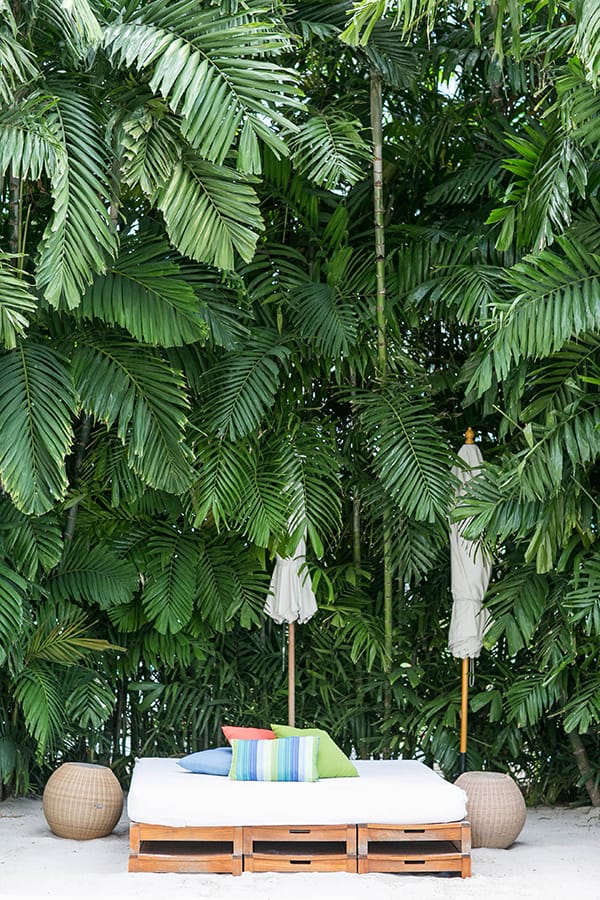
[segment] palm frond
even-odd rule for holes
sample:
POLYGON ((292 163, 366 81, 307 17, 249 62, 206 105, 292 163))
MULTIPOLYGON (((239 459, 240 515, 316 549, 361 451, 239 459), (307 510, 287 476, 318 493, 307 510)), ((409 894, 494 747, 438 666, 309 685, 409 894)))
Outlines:
POLYGON ((536 571, 532 563, 507 571, 499 582, 492 582, 486 595, 486 603, 492 615, 490 630, 486 636, 486 643, 492 645, 502 637, 507 641, 509 653, 513 655, 530 645, 539 626, 543 615, 548 605, 549 584, 547 576, 536 571))
POLYGON ((292 158, 301 172, 305 174, 313 183, 328 190, 339 188, 347 188, 366 176, 366 163, 370 155, 369 147, 361 134, 361 126, 359 122, 334 111, 313 114, 301 127, 290 143, 292 158))
POLYGON ((37 274, 38 285, 50 305, 57 307, 64 301, 69 309, 77 306, 85 289, 92 281, 94 274, 104 271, 107 260, 115 255, 117 247, 117 236, 112 227, 106 205, 110 192, 105 174, 106 168, 106 147, 92 108, 87 98, 67 83, 54 81, 50 86, 58 98, 58 103, 49 113, 48 122, 63 147, 52 174, 53 215, 43 235, 37 274))
POLYGON ((600 10, 594 0, 581 0, 577 5, 577 26, 576 43, 578 54, 583 62, 589 79, 596 88, 598 81, 598 73, 600 69, 600 10))
POLYGON ((594 673, 591 677, 587 678, 586 683, 578 685, 577 696, 566 703, 562 711, 564 715, 564 729, 567 734, 574 731, 584 734, 597 727, 600 722, 600 678, 594 673))
POLYGON ((225 438, 198 436, 195 443, 195 452, 198 476, 190 490, 190 502, 195 526, 200 527, 210 513, 218 530, 223 526, 229 526, 240 503, 240 499, 248 484, 252 484, 256 476, 257 462, 257 452, 251 452, 247 442, 232 442, 225 438))
POLYGON ((41 39, 47 39, 46 29, 53 30, 59 38, 64 52, 70 56, 75 63, 86 55, 90 50, 100 44, 102 37, 102 30, 92 4, 85 0, 79 0, 75 3, 66 3, 59 0, 38 0, 37 7, 37 15, 33 20, 33 31, 39 30, 41 39))
POLYGON ((227 354, 222 361, 205 374, 203 392, 205 403, 203 410, 203 424, 211 433, 228 437, 232 442, 253 432, 263 417, 272 407, 290 351, 280 341, 278 333, 266 329, 253 331, 251 348, 227 354))
POLYGON ((589 252, 575 239, 564 237, 556 241, 561 251, 547 250, 526 258, 509 270, 506 277, 516 296, 510 306, 500 305, 501 316, 498 330, 492 342, 495 370, 501 380, 508 375, 510 367, 524 358, 542 358, 558 350, 568 341, 585 332, 596 332, 600 326, 600 306, 596 301, 600 287, 600 256, 589 252))
POLYGON ((398 39, 398 32, 384 20, 376 22, 370 34, 368 43, 363 46, 363 52, 371 67, 381 75, 385 82, 398 88, 413 88, 419 75, 420 50, 398 39))
POLYGON ((98 275, 83 297, 78 312, 84 318, 98 318, 108 324, 121 326, 143 343, 167 347, 200 341, 206 337, 207 329, 199 314, 199 305, 193 286, 187 282, 173 256, 173 252, 165 241, 145 237, 124 243, 119 256, 104 275, 98 275))
POLYGON ((117 650, 122 649, 111 644, 105 640, 89 637, 89 624, 84 614, 75 607, 47 605, 39 616, 39 621, 27 644, 25 661, 27 669, 41 663, 54 663, 64 666, 74 666, 90 652, 101 652, 111 649, 117 650))
POLYGON ((555 121, 546 129, 527 127, 523 134, 506 138, 506 143, 521 155, 504 160, 504 167, 516 176, 507 192, 505 205, 493 211, 486 221, 491 224, 502 221, 502 229, 496 245, 499 250, 508 250, 515 239, 519 248, 536 252, 553 243, 556 236, 562 234, 571 222, 574 195, 585 196, 588 177, 587 166, 582 152, 572 139, 563 135, 555 121))
POLYGON ((90 545, 87 538, 78 540, 68 545, 62 560, 47 580, 47 588, 51 597, 55 602, 72 601, 86 605, 98 605, 101 609, 129 602, 139 583, 139 578, 136 568, 130 561, 120 558, 109 546, 102 544, 90 545))
POLYGON ((169 180, 156 192, 155 200, 164 217, 169 238, 182 254, 216 267, 233 270, 237 252, 247 263, 252 257, 263 222, 258 207, 258 198, 251 184, 232 169, 188 157, 176 166, 169 180))
POLYGON ((261 242, 252 261, 246 266, 241 267, 240 271, 245 280, 250 296, 261 304, 275 304, 280 305, 289 302, 290 292, 296 287, 307 281, 306 260, 303 254, 293 248, 269 242, 261 242))
POLYGON ((573 582, 564 599, 564 608, 569 611, 571 620, 576 623, 583 623, 586 635, 600 635, 600 560, 596 552, 595 554, 581 560, 574 574, 573 582))
POLYGON ((560 683, 549 681, 543 673, 532 671, 517 680, 508 689, 506 695, 507 717, 508 721, 516 721, 520 726, 533 725, 543 716, 547 714, 548 709, 553 707, 560 699, 560 683))
POLYGON ((24 607, 28 589, 28 585, 22 576, 0 561, 0 666, 4 663, 8 649, 22 631, 24 607))
POLYGON ((290 302, 291 318, 300 335, 308 344, 313 344, 318 353, 330 358, 339 358, 348 354, 351 347, 356 343, 358 330, 358 320, 355 310, 355 305, 347 301, 335 286, 327 283, 306 282, 293 290, 290 302))
POLYGON ((560 116, 563 128, 567 134, 571 134, 581 148, 590 148, 594 151, 599 140, 600 132, 598 121, 600 109, 598 93, 595 86, 587 77, 581 61, 576 58, 571 58, 565 73, 556 79, 556 88, 558 96, 557 111, 560 116))
POLYGON ((196 534, 183 534, 172 528, 163 528, 151 534, 146 543, 148 563, 144 576, 144 585, 142 595, 142 603, 145 613, 158 631, 163 634, 175 634, 187 626, 192 615, 197 586, 196 571, 199 555, 202 551, 201 540, 196 534))
POLYGON ((0 99, 5 107, 13 104, 17 88, 35 80, 39 74, 33 54, 25 47, 17 41, 15 31, 10 35, 3 31, 0 35, 0 99))
POLYGON ((278 441, 263 448, 259 458, 253 459, 253 469, 251 475, 241 487, 236 519, 239 531, 258 546, 266 548, 286 530, 289 501, 286 486, 290 485, 293 477, 292 461, 289 449, 278 441))
POLYGON ((110 716, 115 706, 117 699, 112 685, 103 680, 95 671, 79 667, 69 673, 72 677, 68 678, 65 687, 65 709, 70 721, 74 722, 82 729, 91 731, 100 729, 110 716))
POLYGON ((197 562, 198 587, 197 592, 197 618, 217 631, 226 631, 236 616, 247 627, 260 621, 262 609, 267 596, 268 580, 266 573, 258 573, 254 553, 236 535, 224 535, 204 543, 197 562))
POLYGON ((64 736, 64 698, 57 683, 56 674, 52 667, 42 661, 33 662, 19 673, 14 682, 14 696, 21 706, 27 730, 37 744, 37 755, 40 759, 48 746, 52 746, 64 736))
POLYGON ((100 337, 79 339, 73 355, 74 378, 83 408, 109 426, 116 426, 119 437, 128 450, 129 462, 136 473, 150 486, 176 493, 186 490, 193 478, 189 451, 184 442, 183 432, 188 404, 182 377, 164 362, 154 349, 146 347, 142 356, 139 343, 100 337))
POLYGON ((65 165, 64 150, 55 110, 57 99, 43 92, 35 91, 16 102, 13 96, 10 103, 0 107, 0 171, 5 174, 10 168, 15 176, 35 180, 46 174, 49 178, 56 177, 56 168, 65 165))
POLYGON ((62 555, 63 547, 61 528, 53 512, 43 516, 24 515, 6 498, 1 498, 0 503, 0 540, 4 555, 9 557, 22 576, 31 581, 36 581, 42 573, 51 570, 59 561, 62 555))
POLYGON ((8 254, 0 252, 0 342, 8 349, 15 349, 18 337, 23 337, 33 315, 37 310, 36 299, 22 271, 10 265, 8 254))
POLYGON ((292 479, 289 486, 289 521, 291 533, 291 550, 295 549, 300 536, 306 531, 308 542, 317 557, 323 557, 325 542, 339 533, 341 526, 341 461, 339 455, 334 424, 323 421, 302 423, 290 435, 290 445, 293 452, 292 479))
POLYGON ((441 525, 445 521, 452 493, 452 486, 449 472, 452 464, 450 451, 445 439, 436 428, 432 408, 421 395, 407 392, 404 385, 389 386, 380 392, 359 393, 356 398, 358 418, 366 433, 371 455, 372 466, 389 496, 408 517, 441 525))
POLYGON ((166 12, 163 0, 156 0, 134 8, 123 23, 111 25, 105 30, 105 46, 114 61, 135 66, 148 75, 151 89, 166 99, 173 111, 181 115, 183 135, 205 159, 221 165, 238 139, 238 169, 248 172, 260 172, 259 142, 264 142, 278 155, 285 155, 287 148, 273 126, 290 130, 294 128, 282 112, 283 108, 298 105, 295 73, 270 60, 289 46, 288 37, 266 21, 250 15, 244 23, 236 16, 223 16, 218 6, 200 8, 189 0, 172 3, 166 12))
POLYGON ((123 180, 130 187, 138 186, 150 198, 170 177, 182 154, 182 141, 178 123, 162 109, 156 109, 154 105, 147 104, 146 107, 138 108, 131 117, 123 122, 122 129, 123 162, 122 167, 123 180))
POLYGON ((0 395, 0 475, 3 485, 17 508, 27 514, 41 515, 51 509, 55 501, 63 499, 67 486, 67 480, 64 460, 70 449, 73 436, 71 418, 75 411, 75 400, 72 377, 63 360, 49 345, 35 342, 30 339, 0 357, 0 381, 4 387, 0 395))

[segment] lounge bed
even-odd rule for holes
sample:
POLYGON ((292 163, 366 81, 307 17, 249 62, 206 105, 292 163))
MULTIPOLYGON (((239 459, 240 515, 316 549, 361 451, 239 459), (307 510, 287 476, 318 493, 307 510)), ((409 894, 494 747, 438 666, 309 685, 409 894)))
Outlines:
POLYGON ((233 781, 221 776, 196 774, 182 770, 175 759, 145 758, 136 761, 128 799, 128 813, 131 821, 129 870, 135 872, 220 872, 236 874, 247 871, 453 872, 467 878, 471 873, 470 850, 470 826, 466 820, 466 794, 418 761, 356 761, 359 778, 325 778, 313 783, 233 781))

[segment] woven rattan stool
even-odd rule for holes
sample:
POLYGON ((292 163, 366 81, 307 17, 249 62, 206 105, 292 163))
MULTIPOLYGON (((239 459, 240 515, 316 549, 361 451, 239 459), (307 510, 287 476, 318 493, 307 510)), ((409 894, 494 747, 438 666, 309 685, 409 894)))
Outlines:
POLYGON ((43 810, 47 821, 52 831, 58 836, 78 840, 86 840, 105 836, 111 833, 120 818, 123 807, 123 794, 120 784, 112 771, 104 766, 70 762, 62 764, 50 777, 43 792, 43 810))
POLYGON ((504 773, 475 771, 461 774, 455 783, 467 793, 467 816, 471 824, 472 834, 472 848, 482 847, 507 849, 516 839, 524 826, 526 816, 526 809, 522 793, 512 778, 504 773))

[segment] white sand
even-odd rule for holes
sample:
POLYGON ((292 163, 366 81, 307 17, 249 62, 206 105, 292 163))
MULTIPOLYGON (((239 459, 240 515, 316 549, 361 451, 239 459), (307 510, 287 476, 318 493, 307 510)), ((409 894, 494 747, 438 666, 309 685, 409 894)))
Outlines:
POLYGON ((509 850, 474 849, 472 854, 473 878, 463 880, 458 877, 415 875, 296 874, 190 875, 127 873, 128 821, 124 815, 113 834, 106 838, 81 842, 56 837, 48 828, 38 799, 13 799, 0 803, 0 896, 1 900, 49 898, 103 898, 107 900, 195 898, 266 900, 398 900, 423 900, 427 898, 495 900, 575 900, 600 900, 600 809, 537 808, 528 812, 526 825, 519 838, 509 850))

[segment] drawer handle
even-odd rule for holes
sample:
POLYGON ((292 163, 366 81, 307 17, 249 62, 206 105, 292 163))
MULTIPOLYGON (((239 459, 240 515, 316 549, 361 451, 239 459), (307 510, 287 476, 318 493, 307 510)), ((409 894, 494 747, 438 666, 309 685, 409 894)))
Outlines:
POLYGON ((425 829, 405 829, 402 831, 406 834, 421 834, 425 833, 425 829))
POLYGON ((288 832, 290 834, 310 834, 312 829, 308 828, 306 829, 289 829, 288 832))
POLYGON ((424 865, 426 861, 424 860, 406 860, 404 861, 405 865, 424 865))
POLYGON ((289 864, 292 865, 305 865, 310 866, 312 862, 311 860, 289 860, 289 864))

